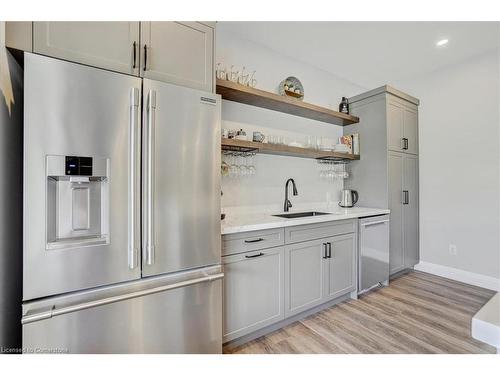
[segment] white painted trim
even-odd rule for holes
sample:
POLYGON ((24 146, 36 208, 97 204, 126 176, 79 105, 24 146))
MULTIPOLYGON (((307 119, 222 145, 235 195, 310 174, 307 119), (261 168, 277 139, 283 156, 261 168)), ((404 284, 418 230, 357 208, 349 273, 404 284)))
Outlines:
POLYGON ((472 337, 495 347, 500 354, 500 312, 499 308, 500 304, 500 293, 498 293, 493 297, 476 313, 472 319, 471 330, 472 337))
POLYGON ((413 268, 416 270, 429 273, 472 285, 477 286, 496 291, 500 291, 500 279, 467 271, 432 263, 422 261, 413 268))

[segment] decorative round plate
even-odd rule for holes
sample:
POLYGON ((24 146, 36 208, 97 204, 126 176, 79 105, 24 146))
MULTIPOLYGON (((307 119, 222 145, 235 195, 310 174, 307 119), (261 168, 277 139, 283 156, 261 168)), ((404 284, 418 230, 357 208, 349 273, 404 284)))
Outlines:
POLYGON ((279 94, 285 96, 289 96, 294 97, 300 100, 303 100, 304 94, 304 90, 302 84, 298 78, 291 76, 280 82, 279 89, 279 94))

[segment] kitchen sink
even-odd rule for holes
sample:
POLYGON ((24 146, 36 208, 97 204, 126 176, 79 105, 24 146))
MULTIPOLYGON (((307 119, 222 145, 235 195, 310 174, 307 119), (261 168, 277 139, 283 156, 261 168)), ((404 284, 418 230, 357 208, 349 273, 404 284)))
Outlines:
POLYGON ((271 216, 286 218, 297 218, 310 217, 323 215, 327 215, 330 213, 321 212, 311 211, 309 212, 302 212, 283 214, 279 214, 273 215, 271 216))

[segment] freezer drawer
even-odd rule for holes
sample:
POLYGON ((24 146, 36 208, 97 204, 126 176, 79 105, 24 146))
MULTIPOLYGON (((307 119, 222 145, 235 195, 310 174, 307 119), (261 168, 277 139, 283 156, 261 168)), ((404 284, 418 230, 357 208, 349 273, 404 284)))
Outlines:
POLYGON ((23 347, 27 353, 49 352, 90 353, 220 353, 222 346, 222 273, 220 265, 170 276, 153 278, 114 287, 109 287, 65 297, 59 297, 23 305, 23 347))
POLYGON ((360 219, 359 224, 359 276, 358 291, 364 291, 380 283, 388 281, 389 277, 389 215, 378 216, 360 219))

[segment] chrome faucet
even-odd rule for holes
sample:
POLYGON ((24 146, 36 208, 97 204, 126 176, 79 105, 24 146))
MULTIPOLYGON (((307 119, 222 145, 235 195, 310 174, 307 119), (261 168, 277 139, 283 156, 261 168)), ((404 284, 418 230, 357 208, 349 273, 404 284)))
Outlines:
POLYGON ((295 182, 292 178, 290 178, 286 181, 285 188, 285 195, 284 208, 284 212, 288 212, 290 207, 292 207, 292 204, 288 198, 288 185, 291 181, 293 189, 293 195, 297 197, 298 193, 295 182))

